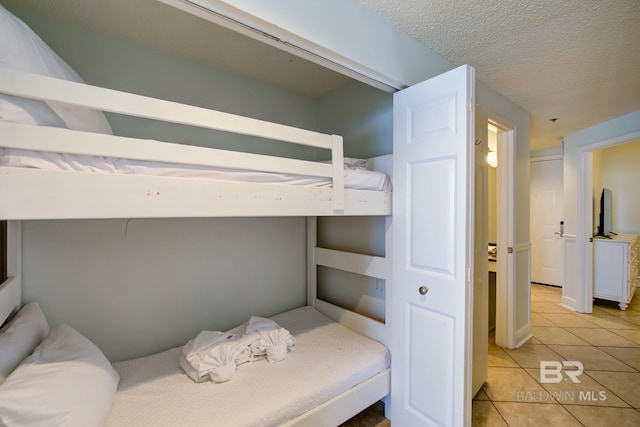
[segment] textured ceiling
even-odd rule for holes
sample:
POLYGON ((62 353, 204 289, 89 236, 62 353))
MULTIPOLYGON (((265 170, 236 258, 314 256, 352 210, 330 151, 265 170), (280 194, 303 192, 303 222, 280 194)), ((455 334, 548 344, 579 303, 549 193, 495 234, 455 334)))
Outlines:
POLYGON ((532 150, 559 147, 563 135, 640 109, 640 0, 515 0, 507 1, 473 0, 358 0, 364 5, 393 23, 399 28, 457 65, 468 64, 474 66, 479 79, 530 112, 532 150))

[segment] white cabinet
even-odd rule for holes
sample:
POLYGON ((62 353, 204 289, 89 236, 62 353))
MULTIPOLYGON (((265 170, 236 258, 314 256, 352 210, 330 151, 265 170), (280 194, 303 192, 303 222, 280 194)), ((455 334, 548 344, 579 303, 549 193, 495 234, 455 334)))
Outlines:
POLYGON ((594 238, 594 297, 607 300, 617 301, 621 310, 625 310, 632 298, 639 279, 638 246, 638 234, 620 234, 610 238, 594 238))

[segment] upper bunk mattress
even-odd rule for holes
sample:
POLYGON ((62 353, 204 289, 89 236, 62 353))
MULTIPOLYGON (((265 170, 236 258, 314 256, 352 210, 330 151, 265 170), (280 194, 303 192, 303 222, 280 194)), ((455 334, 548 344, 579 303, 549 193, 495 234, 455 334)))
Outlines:
MULTIPOLYGON (((124 159, 93 156, 73 155, 57 153, 4 148, 0 148, 0 166, 41 169, 57 171, 68 171, 98 173, 153 176, 230 181, 294 185, 320 187, 331 187, 331 180, 326 178, 289 174, 250 171, 246 170, 209 167, 124 159)), ((363 190, 381 191, 390 192, 392 187, 390 179, 385 173, 370 171, 361 167, 350 167, 344 166, 345 188, 363 190)))
POLYGON ((158 354, 113 364, 120 376, 120 382, 106 426, 111 427, 179 426, 276 426, 306 412, 387 369, 390 364, 390 353, 383 344, 356 333, 328 318, 311 307, 303 307, 271 317, 281 326, 289 330, 296 340, 295 345, 282 362, 273 364, 263 360, 239 366, 234 379, 224 383, 194 383, 179 367, 178 360, 183 347, 175 348, 158 354))

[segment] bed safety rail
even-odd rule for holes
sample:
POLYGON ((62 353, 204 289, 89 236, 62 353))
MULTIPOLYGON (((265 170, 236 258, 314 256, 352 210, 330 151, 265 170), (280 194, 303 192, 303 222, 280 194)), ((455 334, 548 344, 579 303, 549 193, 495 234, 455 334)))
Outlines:
POLYGON ((332 195, 333 211, 344 210, 343 143, 341 136, 326 134, 194 106, 52 78, 0 67, 0 92, 10 95, 40 100, 61 102, 109 112, 179 124, 263 138, 328 150, 331 152, 331 164, 256 154, 243 153, 133 138, 98 134, 58 128, 48 128, 4 122, 0 122, 0 147, 4 147, 74 154, 145 160, 192 165, 246 169, 255 171, 289 173, 331 179, 333 184, 332 195))

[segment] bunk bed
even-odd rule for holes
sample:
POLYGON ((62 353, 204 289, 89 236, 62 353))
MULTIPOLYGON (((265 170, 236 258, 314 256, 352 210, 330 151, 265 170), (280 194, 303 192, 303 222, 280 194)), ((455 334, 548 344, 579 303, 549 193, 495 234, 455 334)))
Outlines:
POLYGON ((3 14, 3 38, 0 42, 0 151, 0 219, 17 219, 188 217, 350 215, 391 215, 390 183, 385 175, 358 168, 345 167, 342 137, 144 96, 89 85, 23 23, 3 14), (316 149, 320 162, 224 150, 114 135, 102 112, 107 112, 168 123, 247 136, 258 144, 263 139, 316 149))
POLYGON ((348 180, 364 173, 369 180, 372 172, 344 167, 342 138, 254 119, 33 74, 2 68, 0 72, 0 92, 12 96, 64 103, 106 111, 266 138, 324 149, 331 153, 331 162, 300 160, 198 147, 46 126, 36 126, 22 123, 0 122, 0 145, 3 149, 0 171, 0 217, 5 219, 117 218, 251 216, 387 215, 391 213, 390 186, 386 178, 374 178, 373 189, 345 188, 345 170, 348 180), (57 165, 66 158, 69 165, 86 162, 84 167, 37 168, 38 164, 57 165), (49 153, 46 157, 29 156, 32 152, 49 153), (241 180, 256 174, 258 182, 241 180), (233 178, 222 175, 225 168, 233 178), (202 174, 214 177, 205 180, 202 174), (140 169, 142 174, 131 174, 140 169))
POLYGON ((341 137, 137 95, 3 66, 0 70, 0 96, 41 101, 43 106, 61 105, 91 112, 103 111, 305 145, 328 151, 331 161, 311 161, 235 152, 113 135, 107 132, 56 124, 40 125, 38 117, 0 122, 0 219, 8 221, 7 279, 0 288, 0 353, 21 351, 0 390, 5 397, 16 396, 10 387, 17 387, 19 399, 1 399, 0 422, 10 425, 16 420, 36 424, 58 425, 50 418, 65 412, 80 416, 82 425, 212 425, 338 425, 390 393, 390 325, 317 298, 316 270, 320 265, 388 281, 390 277, 386 258, 317 247, 315 216, 391 215, 391 189, 387 176, 363 174, 376 183, 372 186, 348 188, 355 168, 345 167, 341 137), (53 356, 44 356, 60 338, 49 333, 66 334, 59 325, 50 329, 44 320, 22 322, 23 310, 33 304, 22 305, 21 220, 46 219, 222 217, 226 216, 308 216, 307 254, 308 258, 307 306, 273 317, 298 339, 289 359, 279 364, 250 364, 236 379, 222 385, 193 383, 178 366, 179 348, 111 365, 97 347, 85 338, 71 332, 74 351, 81 346, 88 355, 55 350, 53 356), (69 367, 72 359, 86 357, 100 369, 99 386, 81 369, 50 369, 57 362, 69 367), (45 396, 56 397, 40 406, 46 418, 37 418, 32 403, 45 396), (59 381, 72 383, 75 395, 66 397, 59 381), (37 377, 22 377, 35 365, 37 377), (257 174, 259 182, 246 181, 245 176, 257 174), (351 358, 356 366, 341 365, 351 358), (273 397, 283 395, 289 390, 287 400, 273 397), (215 418, 226 411, 230 418, 215 418), (78 410, 80 402, 91 410, 78 410), (22 334, 36 334, 27 339, 22 334))
POLYGON ((64 325, 49 326, 41 311, 34 313, 33 302, 23 306, 19 221, 10 221, 8 229, 8 279, 0 285, 0 350, 3 362, 0 366, 0 422, 4 425, 70 425, 52 421, 63 413, 86 426, 138 426, 209 425, 213 422, 228 426, 320 426, 339 425, 376 402, 390 396, 390 325, 384 320, 390 317, 385 307, 384 319, 376 319, 317 298, 317 268, 327 267, 388 281, 390 272, 387 258, 324 248, 317 244, 316 217, 308 217, 308 262, 307 305, 275 316, 273 320, 290 331, 297 341, 284 362, 271 364, 263 360, 238 367, 238 373, 230 382, 219 384, 193 382, 179 366, 182 346, 144 357, 110 364, 100 350, 88 340, 64 325), (82 361, 91 363, 92 368, 82 368, 82 361), (14 364, 7 369, 5 361, 10 359, 14 364))

